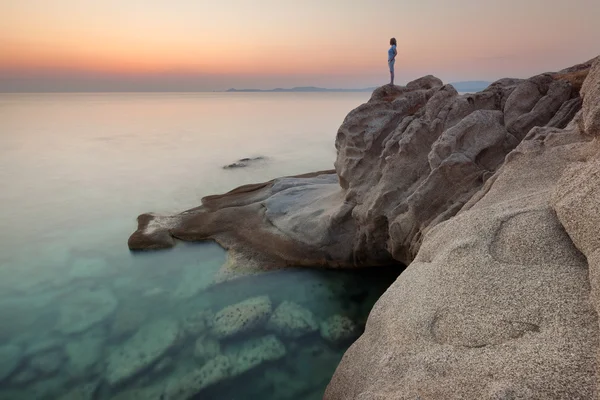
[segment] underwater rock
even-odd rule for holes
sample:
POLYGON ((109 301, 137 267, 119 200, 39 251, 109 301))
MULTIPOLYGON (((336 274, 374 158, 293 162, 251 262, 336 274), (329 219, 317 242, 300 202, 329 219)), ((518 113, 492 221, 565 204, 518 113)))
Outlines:
POLYGON ((97 383, 89 383, 87 384, 79 385, 65 394, 58 398, 58 400, 94 400, 94 394, 96 391, 98 386, 97 383))
POLYGON ((129 336, 139 329, 147 318, 148 316, 148 306, 144 304, 127 302, 117 309, 110 327, 110 336, 113 338, 121 338, 129 336))
POLYGON ((194 314, 187 317, 182 321, 182 327, 185 333, 190 336, 198 336, 211 328, 213 322, 214 314, 211 310, 207 309, 194 314))
POLYGON ((17 368, 21 361, 23 353, 22 349, 20 347, 13 345, 9 344, 0 347, 0 382, 6 378, 17 368))
POLYGON ((202 336, 196 340, 194 348, 194 357, 200 362, 204 362, 208 360, 212 359, 220 355, 221 349, 220 344, 218 340, 212 337, 208 336, 202 336))
POLYGON ((14 385, 20 386, 25 385, 34 381, 38 378, 38 373, 34 369, 30 368, 26 368, 18 372, 10 379, 10 383, 14 385))
POLYGON ((188 299, 193 297, 205 290, 214 283, 214 272, 210 267, 194 265, 192 268, 186 268, 181 275, 180 282, 173 292, 173 298, 177 300, 184 299, 188 299))
POLYGON ((175 360, 173 358, 166 356, 157 363, 152 370, 153 375, 154 374, 161 374, 173 368, 175 364, 175 360))
POLYGON ((241 168, 249 166, 251 162, 256 161, 264 160, 266 158, 262 156, 257 156, 259 157, 247 158, 243 158, 233 163, 223 166, 223 169, 226 169, 241 168))
POLYGON ((71 278, 98 278, 103 277, 110 273, 110 268, 108 264, 104 259, 100 258, 79 258, 74 261, 68 274, 71 278))
POLYGON ((110 400, 164 400, 162 395, 164 388, 160 386, 153 386, 151 387, 147 387, 130 389, 120 392, 114 396, 110 397, 110 400))
POLYGON ((62 346, 62 340, 57 337, 46 337, 34 341, 26 348, 25 353, 26 356, 30 356, 34 355, 38 353, 44 352, 56 349, 62 346))
POLYGON ((46 352, 42 353, 35 356, 30 360, 29 365, 34 369, 39 372, 43 375, 50 375, 56 373, 60 368, 64 361, 65 357, 63 352, 58 350, 53 350, 46 352))
POLYGON ((236 376, 256 367, 265 362, 278 360, 286 355, 286 350, 284 345, 276 336, 271 334, 260 338, 253 338, 242 343, 231 346, 226 349, 225 353, 230 359, 232 363, 231 375, 236 376))
POLYGON ((349 318, 341 315, 335 315, 330 317, 321 324, 320 331, 322 337, 326 340, 332 343, 339 343, 354 339, 360 335, 360 332, 357 325, 349 318))
POLYGON ((102 350, 104 344, 102 338, 96 337, 83 337, 76 340, 70 340, 65 347, 68 361, 67 368, 68 374, 73 377, 82 377, 92 369, 98 362, 101 356, 102 350))
POLYGON ((109 385, 114 386, 118 385, 131 378, 138 373, 151 366, 167 352, 171 347, 175 345, 179 337, 179 329, 178 325, 175 321, 167 319, 160 319, 152 322, 144 326, 133 336, 121 345, 115 348, 111 349, 107 358, 106 379, 109 385))
POLYGON ((219 382, 229 378, 230 374, 231 364, 229 358, 224 356, 219 356, 209 361, 201 368, 191 372, 181 378, 173 379, 167 386, 161 398, 163 400, 181 400, 188 399, 202 391, 204 389, 219 382))
POLYGON ((70 334, 82 332, 101 322, 110 316, 116 309, 118 301, 110 290, 104 289, 82 289, 65 298, 61 306, 58 320, 55 329, 65 334, 70 334))
POLYGON ((297 338, 304 335, 317 331, 319 328, 318 322, 311 311, 295 303, 288 301, 284 301, 276 308, 273 314, 267 323, 266 328, 282 336, 293 338, 297 338))
POLYGON ((268 296, 257 296, 227 307, 218 312, 214 317, 212 331, 215 336, 220 339, 235 336, 245 332, 251 331, 265 324, 272 312, 272 306, 271 301, 268 296))

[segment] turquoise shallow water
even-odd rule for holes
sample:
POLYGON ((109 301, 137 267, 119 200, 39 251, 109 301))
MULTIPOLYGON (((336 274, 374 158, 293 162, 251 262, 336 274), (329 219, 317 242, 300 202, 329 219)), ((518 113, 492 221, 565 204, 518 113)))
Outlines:
POLYGON ((279 176, 333 168, 335 131, 348 111, 368 99, 367 93, 304 94, 206 93, 198 94, 0 94, 0 224, 0 399, 127 399, 180 398, 199 392, 198 398, 233 399, 319 399, 345 349, 360 332, 371 307, 400 271, 392 270, 349 272, 293 269, 212 286, 213 277, 225 260, 226 253, 214 243, 180 243, 174 250, 131 254, 126 247, 127 236, 135 229, 135 216, 146 211, 172 213, 196 206, 204 195, 224 192, 242 184, 264 181, 279 176), (220 167, 244 157, 266 157, 243 169, 225 170, 220 167))

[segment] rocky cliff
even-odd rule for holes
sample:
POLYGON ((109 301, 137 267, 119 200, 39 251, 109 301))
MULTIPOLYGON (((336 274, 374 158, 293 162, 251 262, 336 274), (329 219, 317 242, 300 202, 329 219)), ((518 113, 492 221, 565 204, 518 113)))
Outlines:
POLYGON ((231 250, 228 274, 289 265, 348 267, 399 263, 410 265, 374 307, 363 335, 346 353, 326 392, 326 399, 446 399, 593 398, 597 397, 598 303, 600 251, 599 231, 600 155, 595 135, 600 135, 600 59, 553 74, 543 74, 526 80, 502 79, 476 95, 461 95, 432 75, 409 83, 406 87, 384 86, 374 91, 370 101, 349 113, 337 133, 335 169, 238 188, 226 194, 204 198, 200 207, 174 216, 142 215, 128 245, 133 249, 172 247, 175 238, 186 240, 214 239, 231 250))

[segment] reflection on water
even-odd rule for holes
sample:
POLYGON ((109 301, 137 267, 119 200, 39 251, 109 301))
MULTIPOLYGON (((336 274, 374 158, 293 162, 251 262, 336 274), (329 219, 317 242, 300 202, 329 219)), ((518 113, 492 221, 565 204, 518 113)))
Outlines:
POLYGON ((393 269, 349 272, 301 269, 291 269, 214 285, 213 277, 225 260, 225 252, 216 244, 180 244, 172 250, 131 255, 125 244, 135 226, 134 217, 143 211, 172 212, 196 206, 202 196, 226 191, 242 184, 264 181, 279 176, 331 168, 334 156, 333 135, 347 112, 368 98, 368 94, 160 94, 0 95, 0 223, 3 228, 0 240, 0 399, 181 399, 193 396, 214 399, 319 399, 345 349, 360 334, 371 306, 399 273, 393 269), (220 167, 243 157, 268 156, 263 162, 231 171, 220 167))

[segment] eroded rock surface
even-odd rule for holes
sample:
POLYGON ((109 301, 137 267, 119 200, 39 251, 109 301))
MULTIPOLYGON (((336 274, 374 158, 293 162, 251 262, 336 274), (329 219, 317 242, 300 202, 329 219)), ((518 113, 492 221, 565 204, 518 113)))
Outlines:
POLYGON ((600 197, 598 145, 588 131, 582 132, 579 128, 591 112, 585 109, 564 129, 534 127, 508 156, 502 166, 453 218, 437 225, 428 231, 413 262, 377 303, 370 314, 365 332, 346 353, 326 391, 325 399, 471 399, 534 399, 597 398, 598 311, 596 252, 600 230, 598 223, 600 197))
POLYGON ((252 331, 262 326, 266 323, 272 312, 272 306, 271 301, 268 296, 258 296, 246 300, 239 303, 228 306, 215 314, 212 325, 212 334, 219 339, 228 338, 252 331))

